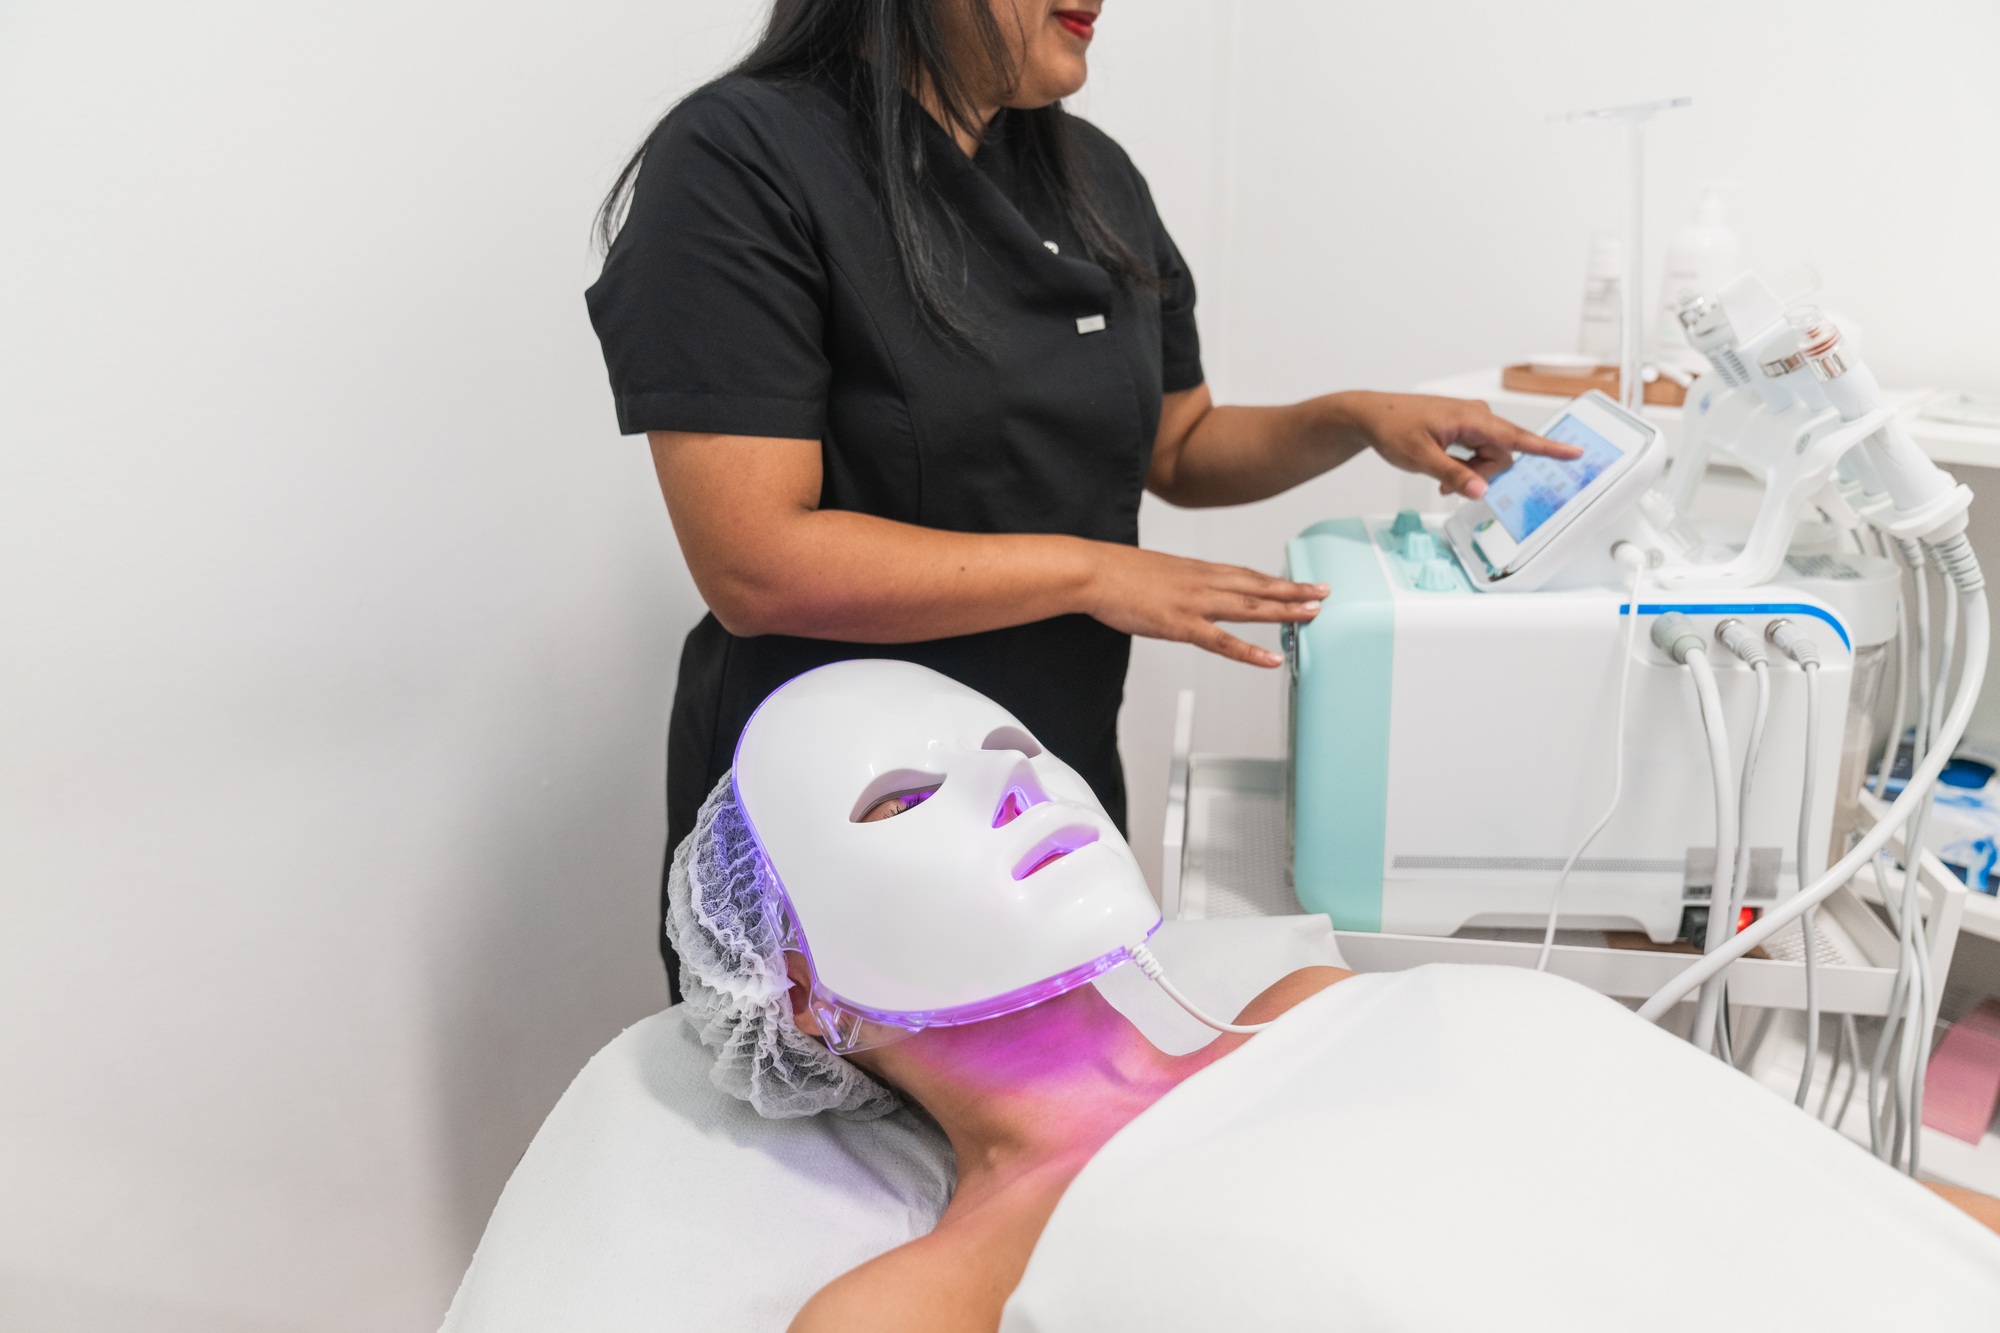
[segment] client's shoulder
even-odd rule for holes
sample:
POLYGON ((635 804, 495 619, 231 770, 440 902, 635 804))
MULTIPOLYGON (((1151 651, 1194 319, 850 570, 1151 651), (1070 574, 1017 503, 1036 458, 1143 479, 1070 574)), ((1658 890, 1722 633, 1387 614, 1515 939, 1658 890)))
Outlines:
POLYGON ((1356 975, 1348 970, 1330 966, 1311 966, 1293 971, 1266 989, 1249 1002, 1234 1020, 1240 1024, 1268 1022, 1331 986, 1356 975))
POLYGON ((1003 1199, 968 1226, 963 1217, 865 1262, 827 1284, 795 1315, 787 1333, 973 1333, 994 1328, 1006 1299, 1020 1279, 1028 1257, 1060 1189, 1028 1201, 1026 1210, 1003 1199))
POLYGON ((923 1315, 939 1293, 929 1290, 938 1273, 919 1240, 877 1256, 821 1287, 792 1320, 787 1333, 850 1333, 857 1329, 879 1330, 883 1333, 931 1328, 923 1315))

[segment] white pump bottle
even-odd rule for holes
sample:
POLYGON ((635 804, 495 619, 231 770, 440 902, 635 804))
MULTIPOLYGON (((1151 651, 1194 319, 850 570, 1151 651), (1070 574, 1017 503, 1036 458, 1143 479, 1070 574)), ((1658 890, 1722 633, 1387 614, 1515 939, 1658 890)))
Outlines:
POLYGON ((1666 252, 1655 337, 1661 360, 1695 369, 1701 367, 1701 354, 1690 347, 1678 313, 1693 296, 1718 291, 1740 272, 1740 243, 1735 233, 1724 221, 1721 182, 1705 183, 1693 219, 1677 231, 1666 252))

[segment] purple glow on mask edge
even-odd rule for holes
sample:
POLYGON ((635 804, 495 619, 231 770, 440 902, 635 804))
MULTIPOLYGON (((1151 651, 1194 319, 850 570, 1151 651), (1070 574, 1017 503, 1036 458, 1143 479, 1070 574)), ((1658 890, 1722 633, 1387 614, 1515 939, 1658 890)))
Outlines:
MULTIPOLYGON (((1130 960, 1129 946, 1122 946, 1067 971, 989 999, 932 1010, 906 1011, 878 1010, 849 1001, 821 985, 807 936, 742 797, 739 780, 741 747, 764 706, 782 690, 802 677, 841 663, 826 663, 793 677, 761 700, 737 738, 729 774, 732 797, 756 846, 757 852, 778 890, 780 904, 813 978, 813 990, 822 998, 864 1019, 913 1033, 927 1027, 957 1026, 1005 1016, 1058 996, 1090 982, 1130 960)), ((1150 940, 1165 919, 1157 914, 1143 937, 1150 940)))

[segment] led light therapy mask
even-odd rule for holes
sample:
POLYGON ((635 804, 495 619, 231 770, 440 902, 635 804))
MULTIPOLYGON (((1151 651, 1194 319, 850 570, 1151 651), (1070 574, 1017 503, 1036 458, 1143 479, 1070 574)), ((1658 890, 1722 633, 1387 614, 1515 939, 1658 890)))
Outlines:
POLYGON ((1014 717, 982 694, 927 668, 900 661, 864 660, 830 664, 797 677, 766 698, 742 733, 733 769, 736 798, 782 888, 791 934, 788 944, 807 955, 813 978, 813 1008, 836 1051, 863 1049, 926 1027, 968 1023, 1007 1014, 1074 988, 1129 959, 1161 922, 1160 912, 1125 841, 1082 777, 1042 748, 1014 717), (894 797, 890 817, 863 818, 894 797))

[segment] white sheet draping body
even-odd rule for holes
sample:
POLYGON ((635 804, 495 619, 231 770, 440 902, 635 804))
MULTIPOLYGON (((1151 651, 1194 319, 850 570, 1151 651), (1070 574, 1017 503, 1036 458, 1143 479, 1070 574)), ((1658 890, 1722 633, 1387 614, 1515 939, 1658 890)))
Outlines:
POLYGON ((1086 1167, 1058 1205, 1003 1319, 1002 1333, 1177 1333, 1198 1330, 1636 1330, 1911 1329, 1991 1332, 2000 1326, 2000 1239, 1741 1074, 1577 984, 1520 969, 1435 967, 1351 978, 1307 1002, 1236 1053, 1192 1078, 1118 1134, 1086 1167))

